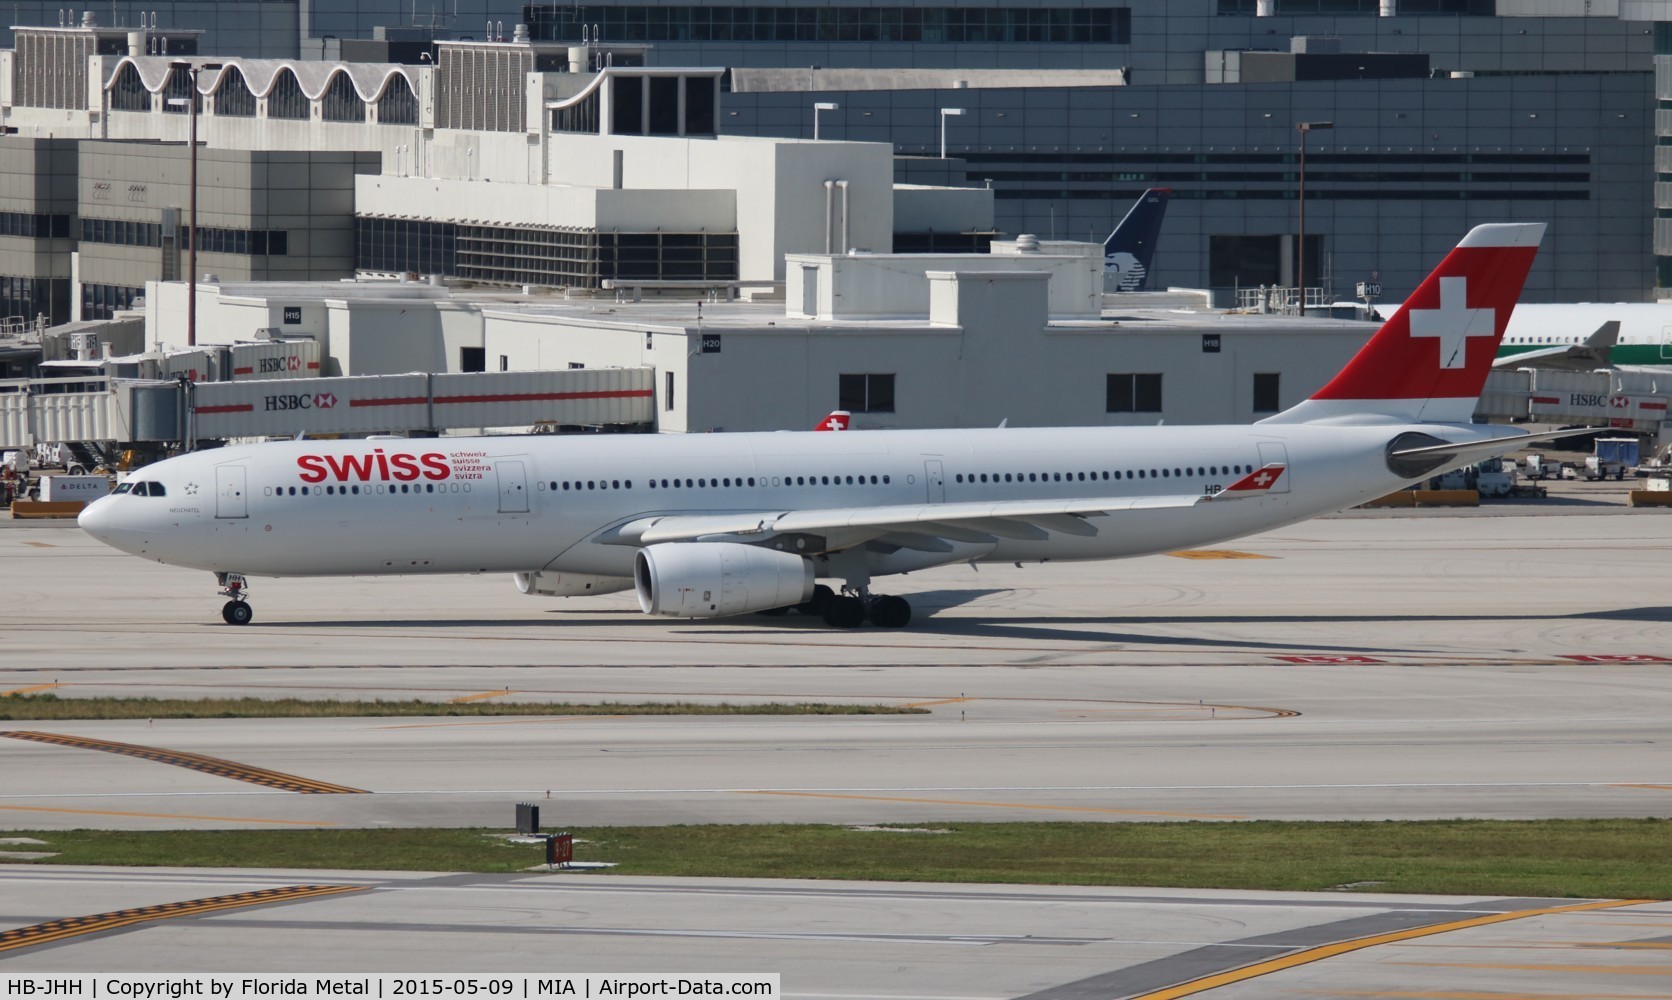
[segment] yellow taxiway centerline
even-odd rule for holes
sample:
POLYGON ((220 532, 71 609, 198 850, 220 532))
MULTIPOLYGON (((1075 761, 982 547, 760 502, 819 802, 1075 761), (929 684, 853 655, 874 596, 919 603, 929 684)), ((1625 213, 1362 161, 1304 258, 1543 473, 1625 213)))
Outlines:
MULTIPOLYGON (((1594 910, 1652 903, 1657 900, 1616 900, 1512 911, 1447 922, 1326 944, 1135 996, 1131 1000, 1173 1000, 1344 954, 1379 945, 1536 916, 1594 910)), ((1496 968, 1524 968, 1517 966, 1496 966, 1496 968)), ((1665 974, 1666 969, 1658 969, 1659 974, 1665 974)))
POLYGON ((491 691, 461 696, 450 699, 451 704, 462 704, 494 698, 507 696, 513 693, 509 687, 501 690, 491 691))
POLYGON ((21 695, 55 689, 61 686, 60 683, 56 683, 43 684, 4 691, 0 691, 0 697, 4 697, 21 695))

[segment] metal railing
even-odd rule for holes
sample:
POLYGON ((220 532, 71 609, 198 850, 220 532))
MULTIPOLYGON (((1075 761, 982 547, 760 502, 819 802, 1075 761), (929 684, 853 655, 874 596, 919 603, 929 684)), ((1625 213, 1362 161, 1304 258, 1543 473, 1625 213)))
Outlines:
POLYGON ((1261 286, 1237 289, 1236 308, 1238 312, 1263 314, 1300 315, 1303 294, 1306 309, 1322 311, 1334 300, 1326 288, 1320 287, 1261 286))

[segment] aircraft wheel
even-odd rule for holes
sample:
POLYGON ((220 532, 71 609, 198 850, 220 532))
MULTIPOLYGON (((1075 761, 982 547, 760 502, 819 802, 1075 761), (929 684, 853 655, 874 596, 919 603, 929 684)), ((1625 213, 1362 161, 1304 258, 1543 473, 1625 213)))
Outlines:
POLYGON ((826 624, 834 628, 845 629, 856 628, 863 624, 865 617, 864 603, 855 597, 841 596, 832 598, 822 614, 826 624))
POLYGON ((836 595, 828 585, 816 584, 810 600, 796 606, 799 613, 806 615, 823 615, 836 595))
POLYGON ((227 624, 236 625, 248 625, 253 617, 253 611, 246 601, 229 601, 223 606, 222 613, 223 619, 227 624))
POLYGON ((895 596, 882 596, 875 599, 870 608, 869 616, 872 624, 882 628, 901 628, 907 625, 911 618, 911 607, 905 599, 895 596))

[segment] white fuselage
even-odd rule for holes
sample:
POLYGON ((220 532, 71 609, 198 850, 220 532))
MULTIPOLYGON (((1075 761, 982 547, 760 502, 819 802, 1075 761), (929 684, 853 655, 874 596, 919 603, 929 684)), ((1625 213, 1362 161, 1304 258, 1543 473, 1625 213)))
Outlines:
POLYGON ((1216 492, 1253 470, 1278 461, 1286 468, 1275 490, 1255 498, 1088 518, 1093 534, 1050 531, 1047 536, 962 542, 946 552, 871 553, 871 572, 881 575, 967 560, 1105 559, 1156 553, 1221 541, 1356 504, 1410 483, 1388 471, 1386 443, 1407 430, 1441 433, 1451 441, 1488 437, 1483 427, 1386 424, 1313 424, 1245 426, 764 433, 697 435, 556 436, 281 442, 203 451, 155 463, 130 478, 158 487, 100 498, 82 514, 83 526, 115 547, 162 562, 220 572, 267 576, 545 571, 629 578, 636 547, 608 542, 611 528, 656 515, 848 509, 942 502, 1203 495, 1216 492))

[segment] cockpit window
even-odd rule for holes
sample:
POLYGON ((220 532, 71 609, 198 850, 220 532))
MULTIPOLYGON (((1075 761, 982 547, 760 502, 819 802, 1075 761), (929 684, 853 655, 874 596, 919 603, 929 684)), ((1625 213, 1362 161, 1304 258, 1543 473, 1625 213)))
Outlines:
POLYGON ((123 483, 118 485, 113 492, 113 495, 118 495, 128 493, 133 490, 135 484, 131 483, 123 483))
POLYGON ((150 496, 155 497, 161 497, 166 495, 166 491, 163 484, 159 482, 150 482, 150 496))
POLYGON ((150 481, 143 481, 131 484, 126 484, 118 488, 117 492, 128 492, 132 495, 139 496, 161 497, 166 495, 165 487, 160 482, 150 481))

